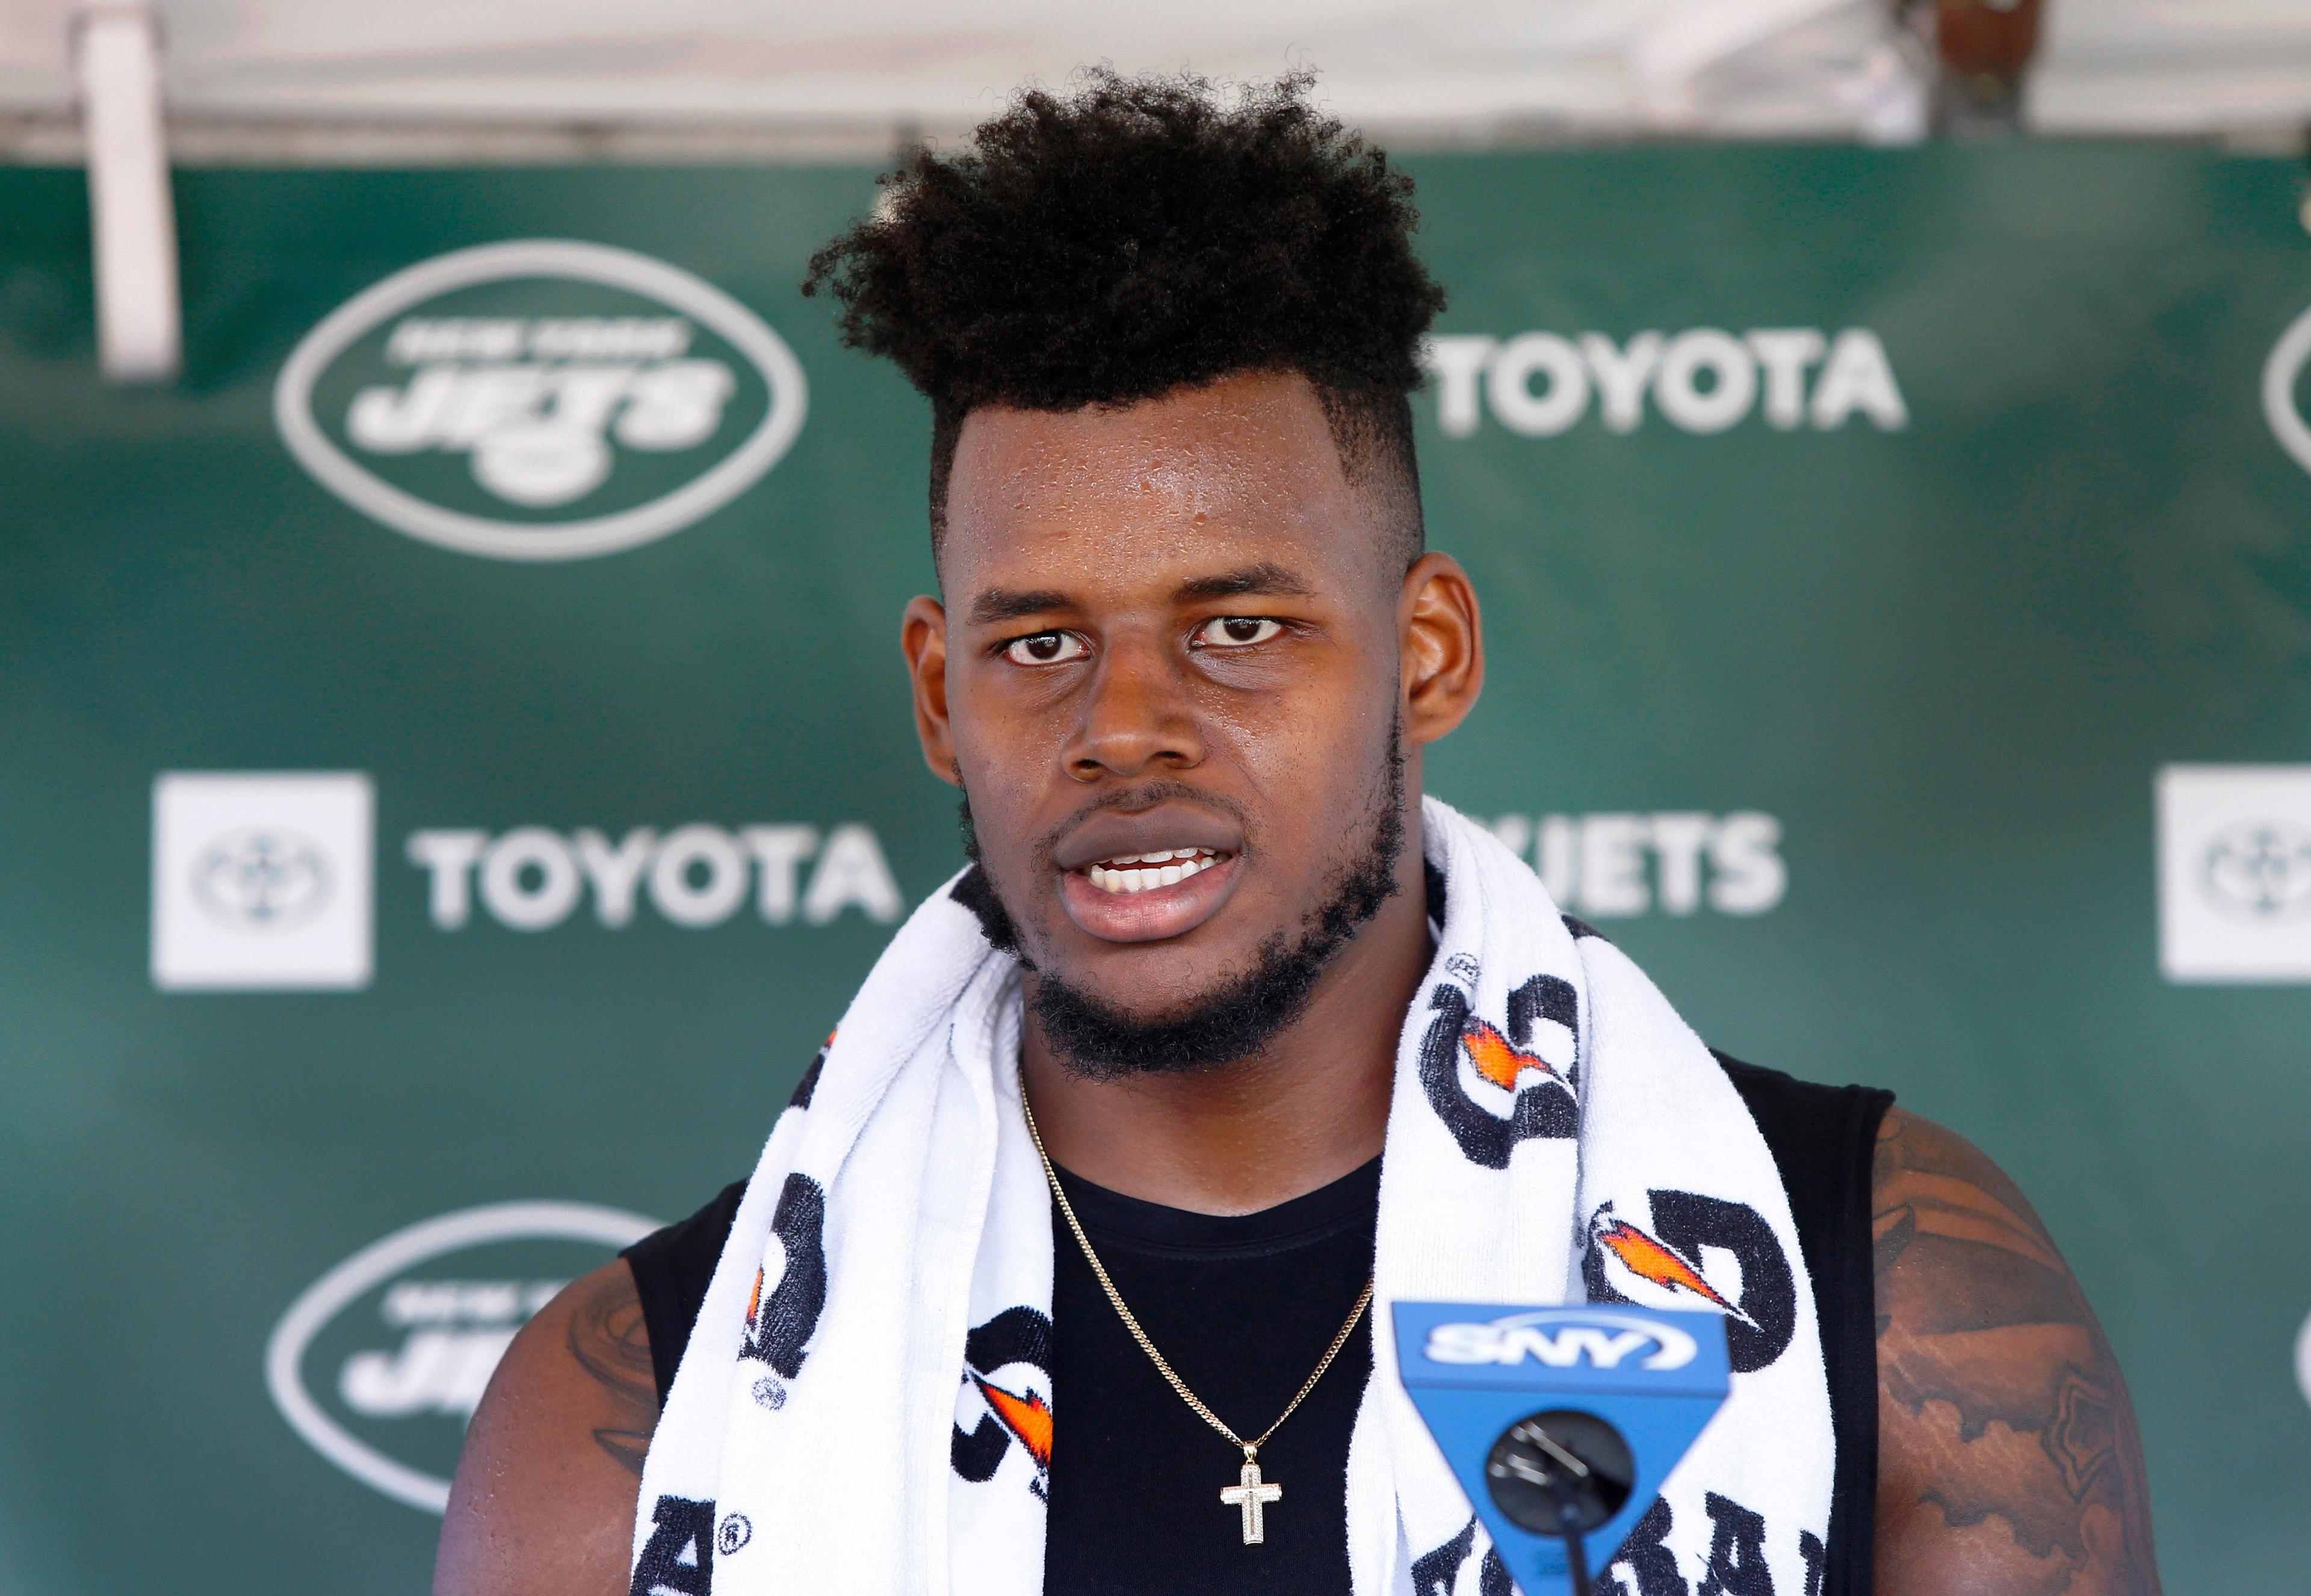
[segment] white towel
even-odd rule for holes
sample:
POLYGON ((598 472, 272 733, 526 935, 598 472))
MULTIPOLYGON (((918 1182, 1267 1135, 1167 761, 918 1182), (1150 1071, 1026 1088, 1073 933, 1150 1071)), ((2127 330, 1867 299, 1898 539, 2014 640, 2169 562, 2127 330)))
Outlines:
MULTIPOLYGON (((1047 1466, 1068 1403, 1097 1396, 1052 1391, 1048 1372, 1053 1233, 1050 1195, 1020 1108, 1018 971, 945 890, 915 911, 878 961, 764 1148, 711 1282, 647 1458, 634 1538, 633 1596, 849 1592, 1034 1596, 1042 1587, 1047 1466)), ((1539 1304, 1611 1299, 1726 1313, 1735 1371, 1730 1400, 1664 1486, 1612 1571, 1639 1596, 1696 1587, 1808 1596, 1818 1592, 1832 1489, 1833 1437, 1813 1295, 1776 1165, 1725 1073, 1645 977, 1609 943, 1559 914, 1534 874, 1483 829, 1432 798, 1423 805, 1426 856, 1446 885, 1443 934, 1402 1033, 1382 1160, 1375 1257, 1374 1364, 1354 1427, 1345 1483, 1348 1556, 1356 1596, 1459 1596, 1508 1587, 1469 1505, 1396 1378, 1389 1302, 1435 1299, 1539 1304)), ((1214 1510, 1233 1466, 1216 1443, 1214 1510)))

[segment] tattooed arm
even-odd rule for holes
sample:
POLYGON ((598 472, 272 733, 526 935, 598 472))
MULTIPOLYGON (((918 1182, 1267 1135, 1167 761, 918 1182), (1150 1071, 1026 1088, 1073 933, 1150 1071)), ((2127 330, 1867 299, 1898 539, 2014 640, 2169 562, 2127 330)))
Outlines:
POLYGON ((1894 1108, 1881 1125, 1873 1175, 1880 1429, 1875 1585, 1879 1596, 2158 1596, 2143 1465, 2132 1406, 2109 1346, 2075 1280, 2019 1190, 1975 1147, 1935 1124, 1894 1108))
POLYGON ((659 1414, 649 1340, 630 1267, 619 1259, 571 1284, 522 1329, 501 1362, 467 1432, 446 1515, 434 1577, 434 1596, 624 1596, 642 1462, 659 1414))

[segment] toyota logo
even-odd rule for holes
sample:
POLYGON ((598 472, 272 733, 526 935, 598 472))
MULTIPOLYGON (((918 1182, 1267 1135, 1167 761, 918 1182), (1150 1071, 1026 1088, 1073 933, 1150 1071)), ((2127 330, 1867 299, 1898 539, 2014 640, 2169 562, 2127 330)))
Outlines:
POLYGON ((228 833, 200 851, 194 864, 192 885, 195 900, 213 920, 235 930, 282 931, 311 920, 329 902, 333 876, 320 847, 309 838, 284 829, 250 828, 228 833))
POLYGON ((2201 877, 2205 894, 2212 905, 2229 917, 2262 924, 2291 919, 2311 908, 2311 829, 2281 821, 2262 820, 2234 824, 2211 838, 2202 857, 2201 877))

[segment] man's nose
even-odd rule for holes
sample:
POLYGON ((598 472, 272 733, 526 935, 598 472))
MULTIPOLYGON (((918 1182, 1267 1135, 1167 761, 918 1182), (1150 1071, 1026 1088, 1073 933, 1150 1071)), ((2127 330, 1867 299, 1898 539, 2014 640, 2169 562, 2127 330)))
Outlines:
POLYGON ((1182 675, 1185 667, 1156 640, 1112 640, 1094 669, 1082 702, 1080 718, 1063 751, 1063 763, 1071 777, 1087 782, 1109 776, 1132 778, 1155 770, 1192 769, 1204 757, 1203 741, 1182 675))

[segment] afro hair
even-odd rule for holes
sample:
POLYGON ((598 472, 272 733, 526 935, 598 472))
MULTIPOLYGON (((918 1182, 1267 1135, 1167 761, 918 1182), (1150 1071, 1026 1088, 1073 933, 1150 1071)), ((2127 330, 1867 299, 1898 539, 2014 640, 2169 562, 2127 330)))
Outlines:
POLYGON ((876 211, 815 254, 803 291, 831 290, 845 344, 892 360, 934 406, 929 511, 935 548, 944 529, 946 480, 964 415, 986 404, 1042 411, 1125 406, 1244 371, 1299 372, 1317 388, 1348 480, 1388 492, 1409 564, 1423 546, 1409 396, 1421 382, 1420 340, 1445 297, 1413 251, 1412 183, 1383 154, 1306 102, 1313 74, 1300 73, 1235 93, 1231 103, 1201 77, 1127 77, 1104 68, 1086 72, 1068 97, 1030 89, 951 156, 921 149, 885 179, 876 211))

